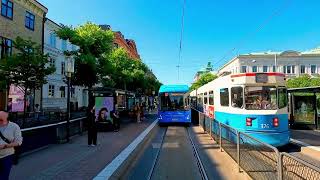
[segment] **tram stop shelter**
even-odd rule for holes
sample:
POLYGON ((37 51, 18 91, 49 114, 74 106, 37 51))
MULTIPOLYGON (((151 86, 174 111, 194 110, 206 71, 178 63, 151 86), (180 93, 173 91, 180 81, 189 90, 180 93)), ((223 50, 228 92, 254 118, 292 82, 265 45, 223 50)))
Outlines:
POLYGON ((319 113, 320 101, 320 86, 316 86, 318 87, 314 87, 294 88, 288 89, 289 109, 289 117, 290 127, 294 129, 320 129, 319 113))

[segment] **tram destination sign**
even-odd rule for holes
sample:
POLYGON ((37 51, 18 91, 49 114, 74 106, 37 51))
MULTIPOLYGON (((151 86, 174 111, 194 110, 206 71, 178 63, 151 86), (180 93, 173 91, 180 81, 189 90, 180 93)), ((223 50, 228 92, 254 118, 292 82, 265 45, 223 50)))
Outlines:
POLYGON ((257 73, 256 76, 256 83, 267 83, 268 81, 268 75, 265 73, 257 73))

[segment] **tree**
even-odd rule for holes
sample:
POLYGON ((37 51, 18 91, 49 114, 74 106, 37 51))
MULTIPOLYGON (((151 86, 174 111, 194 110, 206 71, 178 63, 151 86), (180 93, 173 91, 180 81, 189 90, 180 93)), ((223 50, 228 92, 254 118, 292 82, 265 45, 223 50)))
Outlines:
POLYGON ((112 50, 113 44, 113 32, 109 30, 105 30, 101 29, 98 25, 89 22, 85 24, 75 28, 67 26, 63 26, 60 30, 56 31, 56 33, 61 39, 68 40, 73 44, 79 47, 78 49, 71 52, 66 52, 70 55, 73 55, 75 59, 75 72, 72 80, 72 84, 81 86, 85 86, 90 88, 99 82, 99 81, 103 76, 101 75, 106 68, 110 64, 106 63, 106 62, 104 57, 109 56, 112 50))
POLYGON ((212 81, 217 78, 217 75, 211 74, 213 73, 207 72, 209 73, 202 74, 199 79, 200 80, 198 80, 194 83, 192 85, 190 89, 191 90, 197 89, 202 86, 212 81))
POLYGON ((294 88, 307 87, 320 86, 320 77, 310 77, 312 76, 305 74, 307 75, 303 75, 295 78, 290 78, 287 82, 288 89, 289 88, 294 88))
POLYGON ((46 77, 54 72, 55 68, 52 66, 48 66, 47 64, 49 60, 48 55, 44 55, 40 46, 30 40, 25 40, 19 37, 13 42, 13 47, 19 52, 9 56, 5 57, 0 63, 1 71, 1 75, 7 84, 7 88, 10 88, 11 83, 12 84, 17 86, 23 88, 24 94, 24 114, 26 111, 26 104, 27 90, 30 88, 39 89, 43 84, 47 83, 46 77))

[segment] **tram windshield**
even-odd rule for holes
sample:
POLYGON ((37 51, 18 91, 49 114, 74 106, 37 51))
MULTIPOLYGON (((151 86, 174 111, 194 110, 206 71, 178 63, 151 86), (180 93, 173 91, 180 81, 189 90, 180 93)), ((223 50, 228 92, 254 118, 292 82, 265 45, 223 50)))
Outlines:
POLYGON ((160 95, 161 101, 161 110, 164 111, 171 111, 182 110, 186 110, 186 107, 184 103, 184 94, 182 93, 163 93, 160 95))
POLYGON ((278 108, 277 103, 277 88, 273 86, 264 86, 260 87, 245 87, 245 99, 246 109, 251 110, 275 110, 278 108))

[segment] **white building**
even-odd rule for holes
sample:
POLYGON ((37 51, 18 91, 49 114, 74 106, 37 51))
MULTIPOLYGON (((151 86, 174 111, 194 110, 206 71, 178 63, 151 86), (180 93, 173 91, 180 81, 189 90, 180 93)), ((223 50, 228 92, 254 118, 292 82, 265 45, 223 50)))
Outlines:
POLYGON ((296 77, 304 74, 308 74, 312 76, 320 74, 320 48, 317 48, 310 51, 302 52, 294 51, 274 52, 252 53, 240 55, 234 58, 223 66, 219 71, 218 75, 225 73, 230 73, 232 74, 250 72, 281 72, 285 73, 287 77, 296 77))
MULTIPOLYGON (((48 84, 43 85, 42 96, 42 108, 45 109, 53 108, 62 109, 67 109, 67 96, 66 71, 66 56, 64 55, 64 51, 70 50, 74 50, 78 48, 67 41, 61 39, 56 36, 55 31, 62 27, 48 18, 45 23, 44 30, 44 53, 50 55, 50 63, 56 67, 56 71, 47 78, 48 84)), ((88 105, 88 91, 83 87, 75 86, 71 88, 71 97, 70 102, 74 106, 70 108, 80 108, 88 105)))

